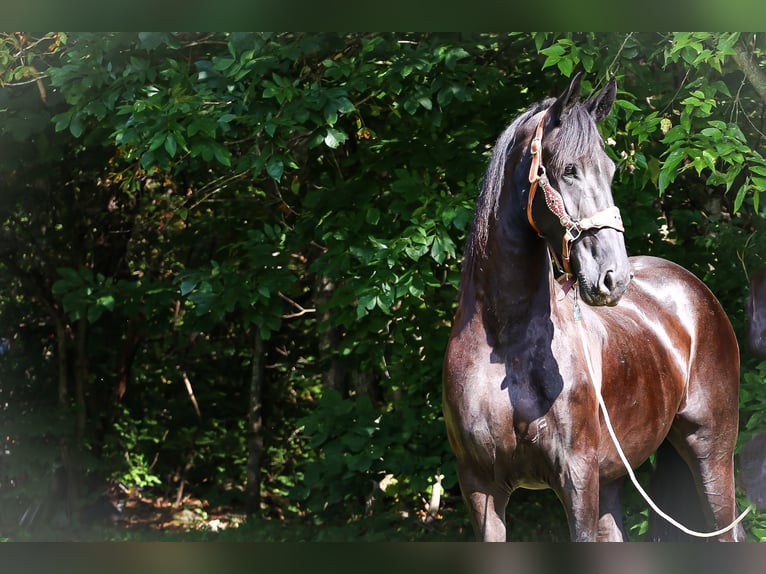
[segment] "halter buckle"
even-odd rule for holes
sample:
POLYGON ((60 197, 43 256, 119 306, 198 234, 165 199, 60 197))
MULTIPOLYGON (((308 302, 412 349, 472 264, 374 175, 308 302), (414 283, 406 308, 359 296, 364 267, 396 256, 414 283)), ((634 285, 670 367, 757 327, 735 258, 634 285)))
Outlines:
MULTIPOLYGON (((579 239, 582 233, 583 229, 576 223, 571 226, 566 228, 565 234, 569 242, 573 243, 579 239)), ((562 226, 564 223, 562 220, 562 226)))

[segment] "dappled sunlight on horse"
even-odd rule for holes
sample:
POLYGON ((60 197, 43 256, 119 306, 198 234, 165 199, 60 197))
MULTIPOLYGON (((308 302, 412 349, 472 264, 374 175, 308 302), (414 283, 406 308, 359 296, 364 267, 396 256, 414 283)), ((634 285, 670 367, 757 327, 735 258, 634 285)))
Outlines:
MULTIPOLYGON (((539 103, 517 117, 497 140, 484 180, 462 270, 459 304, 445 357, 443 383, 443 406, 449 439, 457 459, 460 486, 478 539, 492 541, 506 540, 506 507, 513 490, 553 488, 565 509, 572 541, 624 540, 620 489, 627 472, 609 435, 598 405, 598 385, 617 436, 631 467, 637 468, 667 439, 669 457, 681 457, 689 466, 688 483, 672 485, 697 493, 707 527, 724 528, 735 518, 733 455, 738 429, 739 349, 725 311, 703 283, 678 265, 653 257, 627 257, 621 219, 610 189, 615 166, 605 151, 596 124, 610 113, 617 92, 614 79, 585 103, 579 101, 579 74, 560 97, 539 103), (562 281, 554 280, 551 255, 566 272, 562 281)), ((745 534, 740 525, 717 537, 722 540, 742 540, 745 534)))

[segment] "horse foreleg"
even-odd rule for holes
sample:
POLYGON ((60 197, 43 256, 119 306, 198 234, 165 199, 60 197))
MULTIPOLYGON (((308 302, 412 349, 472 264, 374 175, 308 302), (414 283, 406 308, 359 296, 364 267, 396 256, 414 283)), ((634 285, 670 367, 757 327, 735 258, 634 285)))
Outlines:
POLYGON ((599 506, 598 541, 615 542, 623 542, 626 538, 623 526, 621 495, 623 482, 622 478, 600 486, 599 493, 599 506))
POLYGON ((486 542, 506 542, 506 526, 505 513, 510 495, 507 491, 501 489, 491 480, 480 477, 475 473, 462 469, 458 473, 461 491, 469 512, 475 535, 478 540, 486 542))

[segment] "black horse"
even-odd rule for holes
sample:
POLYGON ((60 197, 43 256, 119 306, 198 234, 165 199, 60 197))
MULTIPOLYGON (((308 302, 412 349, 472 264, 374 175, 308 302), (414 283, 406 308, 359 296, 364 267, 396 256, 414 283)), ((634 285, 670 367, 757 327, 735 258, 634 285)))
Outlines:
MULTIPOLYGON (((457 458, 459 484, 479 540, 506 540, 506 507, 515 488, 553 489, 565 508, 573 541, 624 540, 619 493, 626 471, 610 438, 599 410, 597 385, 606 404, 619 441, 633 469, 642 463, 666 440, 689 466, 693 482, 674 486, 699 493, 708 525, 718 529, 735 519, 733 452, 738 432, 739 351, 735 335, 723 309, 709 290, 692 274, 671 262, 651 257, 627 257, 622 223, 610 189, 615 167, 605 151, 596 123, 608 116, 617 93, 614 79, 584 104, 579 99, 579 74, 559 98, 545 100, 519 115, 498 139, 483 183, 462 270, 459 304, 446 352, 443 374, 443 407, 449 439, 457 458), (565 284, 555 281, 548 248, 569 274, 565 284)), ((739 540, 745 537, 739 524, 718 539, 739 540)))

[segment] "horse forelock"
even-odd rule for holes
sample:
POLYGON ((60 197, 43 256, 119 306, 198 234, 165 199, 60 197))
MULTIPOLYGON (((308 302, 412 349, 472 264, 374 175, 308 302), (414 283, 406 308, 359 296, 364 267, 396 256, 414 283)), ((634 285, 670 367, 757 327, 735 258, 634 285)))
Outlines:
POLYGON ((577 160, 598 159, 593 150, 603 149, 603 141, 593 118, 585 105, 579 103, 570 108, 561 119, 560 127, 552 141, 548 140, 551 147, 545 146, 550 152, 544 161, 557 173, 561 173, 567 163, 577 160))

